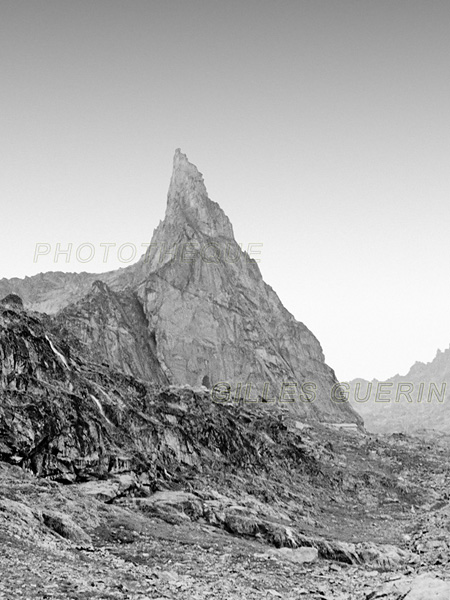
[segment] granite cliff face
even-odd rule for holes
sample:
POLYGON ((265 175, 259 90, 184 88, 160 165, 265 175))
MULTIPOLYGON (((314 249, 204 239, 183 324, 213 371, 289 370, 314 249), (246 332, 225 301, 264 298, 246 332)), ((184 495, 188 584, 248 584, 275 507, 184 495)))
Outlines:
POLYGON ((350 389, 349 397, 352 405, 364 419, 365 424, 369 431, 384 433, 402 432, 407 433, 417 433, 424 430, 432 430, 448 434, 450 427, 450 347, 443 352, 438 350, 434 359, 430 363, 416 362, 405 376, 396 375, 384 381, 374 380, 370 382, 359 378, 349 383, 350 389))
POLYGON ((212 383, 227 382, 232 392, 249 399, 279 397, 283 383, 291 382, 285 395, 296 398, 291 404, 297 414, 333 421, 355 421, 355 417, 347 406, 342 407, 331 399, 331 391, 336 382, 333 371, 326 365, 320 344, 306 326, 298 322, 283 306, 277 295, 263 280, 257 263, 246 254, 235 241, 231 223, 219 206, 208 198, 202 176, 181 151, 176 151, 168 198, 166 217, 156 230, 144 261, 148 264, 148 277, 135 287, 155 336, 159 360, 171 381, 198 385, 206 378, 212 383), (314 384, 316 397, 308 396, 304 386, 308 381, 314 384))
POLYGON ((100 275, 84 274, 49 274, 20 281, 0 281, 0 292, 22 294, 26 307, 53 312, 59 309, 57 320, 60 327, 80 338, 96 359, 101 358, 123 372, 149 380, 197 386, 203 382, 211 386, 221 382, 218 388, 224 402, 236 397, 251 401, 262 399, 269 402, 282 398, 283 405, 302 417, 331 422, 362 422, 348 404, 336 401, 336 376, 327 365, 319 342, 303 323, 298 322, 283 306, 275 292, 263 280, 257 263, 244 253, 235 240, 231 223, 218 204, 209 199, 202 176, 184 154, 176 150, 165 218, 156 229, 147 252, 136 264, 121 270, 100 275))

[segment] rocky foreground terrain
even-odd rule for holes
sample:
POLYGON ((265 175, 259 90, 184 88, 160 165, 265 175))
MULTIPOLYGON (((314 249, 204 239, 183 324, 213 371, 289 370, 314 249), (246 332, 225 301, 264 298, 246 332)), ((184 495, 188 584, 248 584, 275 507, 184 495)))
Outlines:
POLYGON ((317 421, 303 421, 276 403, 246 402, 239 398, 216 402, 207 388, 153 383, 124 373, 85 354, 82 343, 67 331, 61 334, 58 319, 26 311, 17 295, 3 300, 0 313, 1 394, 0 415, 0 598, 126 598, 284 598, 359 599, 392 598, 449 598, 448 565, 450 555, 449 440, 369 435, 362 428, 348 431, 317 421))
MULTIPOLYGON (((292 479, 303 482, 306 491, 297 499, 298 487, 266 470, 253 473, 254 469, 178 476, 155 481, 152 494, 135 485, 118 493, 112 481, 63 485, 47 479, 39 479, 15 466, 3 463, 0 469, 0 546, 1 592, 3 598, 222 598, 356 599, 383 598, 448 598, 450 582, 445 581, 448 574, 449 510, 445 487, 449 479, 436 474, 449 448, 436 447, 417 468, 415 455, 424 449, 413 440, 372 440, 333 433, 329 437, 334 448, 319 463, 324 473, 301 474, 302 466, 292 470, 292 479), (352 455, 355 459, 344 477, 338 465, 352 455), (414 475, 417 487, 405 482, 414 475), (327 479, 325 469, 337 476, 327 479), (215 480, 214 487, 205 485, 207 480, 215 480), (432 585, 441 593, 432 595, 432 585), (364 477, 372 483, 363 486, 364 477)), ((311 431, 301 439, 320 452, 321 432, 311 431)), ((127 481, 124 473, 117 481, 127 481)))

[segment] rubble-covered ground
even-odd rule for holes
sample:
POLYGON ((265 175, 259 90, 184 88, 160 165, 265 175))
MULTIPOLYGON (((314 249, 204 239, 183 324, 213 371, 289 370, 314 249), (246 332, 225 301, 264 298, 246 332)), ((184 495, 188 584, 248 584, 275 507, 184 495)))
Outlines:
POLYGON ((294 491, 285 480, 279 497, 257 498, 243 481, 233 483, 226 472, 217 473, 215 488, 198 475, 183 483, 160 480, 159 489, 147 494, 138 483, 127 488, 127 474, 117 475, 125 492, 108 480, 66 485, 38 477, 16 466, 0 463, 0 598, 99 598, 141 599, 152 598, 208 598, 232 600, 240 598, 407 599, 450 598, 448 572, 450 533, 448 442, 398 436, 376 437, 319 427, 302 430, 303 443, 318 454, 319 471, 309 476, 310 484, 316 476, 322 485, 309 485, 306 496, 297 504, 294 491), (325 434, 328 455, 322 455, 325 434), (297 540, 289 548, 289 533, 297 540), (249 526, 248 519, 260 526, 249 526))

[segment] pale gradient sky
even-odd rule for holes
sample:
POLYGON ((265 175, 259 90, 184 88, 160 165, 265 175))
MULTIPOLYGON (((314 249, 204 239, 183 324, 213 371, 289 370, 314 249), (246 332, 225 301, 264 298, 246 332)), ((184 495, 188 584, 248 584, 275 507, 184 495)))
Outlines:
POLYGON ((180 147, 204 175, 210 197, 219 203, 230 218, 238 241, 263 243, 260 267, 266 281, 276 290, 286 307, 315 333, 339 379, 385 377, 404 372, 417 360, 428 361, 450 344, 449 274, 450 242, 450 2, 446 0, 294 0, 182 0, 0 0, 0 192, 3 220, 0 242, 0 277, 24 276, 47 270, 98 271, 124 266, 114 259, 103 265, 99 243, 147 242, 164 213, 174 149, 180 147), (51 245, 90 242, 97 248, 98 259, 88 264, 53 262, 51 255, 33 263, 34 246, 39 242, 51 245))

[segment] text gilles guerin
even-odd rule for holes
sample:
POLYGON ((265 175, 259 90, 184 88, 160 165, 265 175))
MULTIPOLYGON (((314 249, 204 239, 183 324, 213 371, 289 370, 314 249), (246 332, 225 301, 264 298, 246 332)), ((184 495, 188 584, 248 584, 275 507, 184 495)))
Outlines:
MULTIPOLYGON (((372 402, 379 403, 399 402, 418 403, 444 402, 446 393, 446 382, 438 383, 432 382, 426 383, 394 382, 359 383, 353 384, 337 382, 330 388, 330 401, 341 404, 349 402, 362 403, 372 402)), ((282 383, 278 388, 280 392, 275 392, 273 385, 269 381, 259 385, 252 383, 241 383, 233 384, 221 381, 211 387, 211 396, 214 401, 223 403, 235 400, 250 402, 279 402, 283 403, 292 402, 313 403, 318 396, 318 385, 314 382, 306 382, 300 383, 291 381, 282 383)))

